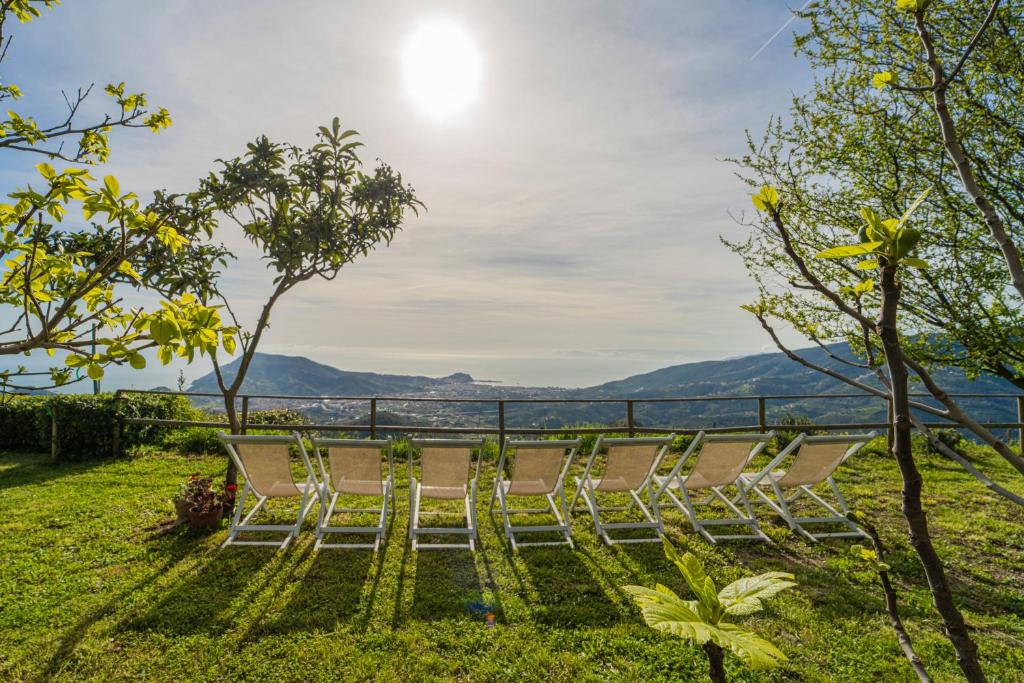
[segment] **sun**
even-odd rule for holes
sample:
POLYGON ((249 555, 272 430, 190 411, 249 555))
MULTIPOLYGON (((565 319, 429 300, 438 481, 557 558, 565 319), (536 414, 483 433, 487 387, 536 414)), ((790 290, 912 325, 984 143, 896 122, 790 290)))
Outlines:
POLYGON ((457 23, 444 19, 438 19, 420 25, 407 39, 402 52, 402 64, 407 92, 417 107, 428 116, 438 121, 449 120, 464 110, 477 96, 482 73, 481 57, 476 45, 467 31, 457 23))

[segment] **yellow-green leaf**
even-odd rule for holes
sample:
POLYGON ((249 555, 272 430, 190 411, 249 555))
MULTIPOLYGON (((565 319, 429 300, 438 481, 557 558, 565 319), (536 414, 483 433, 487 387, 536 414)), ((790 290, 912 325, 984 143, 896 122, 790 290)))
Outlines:
POLYGON ((824 259, 835 259, 866 254, 874 252, 878 247, 882 246, 883 242, 878 241, 859 244, 836 247, 817 253, 815 258, 824 259))
POLYGON ((895 83, 895 75, 890 71, 884 71, 875 74, 872 79, 872 85, 879 90, 885 89, 884 88, 895 83))
POLYGON ((103 178, 104 185, 115 197, 119 196, 119 184, 116 178, 112 175, 108 175, 103 178))
POLYGON ((95 363, 90 363, 87 369, 87 373, 90 378, 94 380, 98 380, 102 378, 104 374, 104 369, 99 365, 95 363))
POLYGON ((762 187, 759 193, 752 196, 752 201, 756 209, 764 211, 777 208, 779 201, 779 196, 777 190, 771 186, 766 185, 762 187))

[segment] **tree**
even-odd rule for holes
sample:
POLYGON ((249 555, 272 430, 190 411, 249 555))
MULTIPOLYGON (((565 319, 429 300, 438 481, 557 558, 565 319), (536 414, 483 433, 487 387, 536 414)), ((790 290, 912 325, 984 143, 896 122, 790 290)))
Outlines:
POLYGON ((659 584, 653 589, 632 585, 622 587, 636 600, 646 624, 655 629, 691 641, 701 646, 708 658, 710 678, 716 683, 725 682, 724 651, 731 651, 753 670, 773 669, 787 658, 778 648, 768 641, 730 622, 727 617, 749 615, 762 610, 763 601, 796 584, 791 573, 770 572, 737 580, 719 591, 697 557, 688 552, 680 556, 669 540, 663 539, 665 557, 674 563, 697 599, 683 600, 669 588, 659 584))
MULTIPOLYGON (((356 131, 342 130, 336 117, 330 127, 320 127, 314 145, 307 149, 291 144, 273 142, 264 136, 249 144, 243 157, 219 161, 221 168, 204 179, 197 191, 185 196, 166 196, 167 201, 176 204, 181 216, 189 213, 201 222, 218 212, 238 225, 247 239, 261 251, 269 268, 276 273, 272 290, 251 330, 244 327, 236 316, 224 291, 213 281, 211 289, 195 293, 202 303, 219 304, 228 312, 239 332, 239 366, 233 377, 226 376, 219 357, 213 355, 213 366, 233 434, 242 430, 235 402, 264 332, 269 328, 272 310, 281 298, 298 284, 317 277, 332 281, 345 265, 368 253, 380 243, 389 244, 402 224, 407 211, 417 212, 422 206, 411 187, 403 185, 402 176, 385 163, 379 163, 372 173, 364 173, 357 151, 362 143, 355 141, 356 131)), ((237 474, 229 462, 227 483, 235 483, 237 474)), ((230 354, 236 349, 233 339, 223 347, 230 354)))
MULTIPOLYGON (((754 186, 771 185, 785 195, 795 239, 828 242, 833 235, 804 235, 801 225, 831 225, 841 234, 856 228, 859 220, 848 208, 871 203, 884 213, 898 214, 908 194, 932 187, 932 195, 919 212, 931 230, 926 256, 933 267, 913 276, 901 302, 905 327, 918 332, 907 351, 920 362, 959 366, 972 376, 987 371, 1024 387, 1024 311, 1019 243, 1024 237, 1024 159, 1020 152, 1024 134, 1024 112, 1017 104, 1024 95, 1024 54, 1019 37, 1024 25, 1020 3, 974 3, 879 0, 850 0, 815 4, 799 14, 810 22, 810 30, 796 39, 796 48, 814 67, 817 81, 809 94, 794 100, 787 122, 777 119, 739 162, 754 186)), ((771 251, 758 260, 763 270, 774 255, 771 251)), ((836 330, 858 338, 856 327, 836 330)), ((748 253, 754 259, 761 245, 754 244, 748 253)))
MULTIPOLYGON (((0 149, 16 150, 41 155, 50 160, 61 160, 73 163, 101 163, 107 160, 110 152, 108 134, 114 128, 147 128, 157 133, 171 124, 171 119, 166 108, 149 109, 146 94, 127 92, 123 83, 107 85, 104 89, 116 105, 115 111, 103 114, 100 119, 87 122, 80 121, 80 108, 92 93, 93 85, 80 89, 72 96, 62 92, 68 111, 57 120, 41 124, 31 117, 8 111, 8 118, 0 121, 0 149), (72 143, 73 151, 65 147, 66 142, 72 143)), ((0 5, 0 64, 4 60, 13 40, 6 32, 7 21, 12 17, 25 24, 41 16, 41 9, 50 9, 59 4, 59 0, 1 0, 0 5)), ((3 82, 0 86, 0 103, 21 99, 23 92, 17 84, 3 82)))
MULTIPOLYGON (((212 223, 193 223, 191 232, 180 231, 156 205, 144 206, 134 192, 122 192, 117 179, 107 174, 99 182, 86 168, 70 167, 58 170, 45 160, 37 165, 38 180, 8 195, 11 202, 0 204, 0 234, 5 264, 0 279, 0 310, 6 307, 5 328, 0 331, 0 355, 67 352, 65 367, 55 367, 46 373, 28 372, 23 366, 0 371, 0 393, 41 387, 27 377, 48 375, 51 387, 67 383, 75 375, 99 379, 109 363, 127 363, 136 368, 145 367, 144 349, 158 346, 160 353, 209 353, 234 333, 222 325, 217 309, 203 305, 192 295, 181 296, 183 281, 201 281, 213 262, 223 256, 223 249, 199 243, 211 235, 212 223), (125 285, 153 290, 166 296, 157 312, 128 307, 119 292, 125 285), (86 225, 67 225, 80 213, 86 225)), ((64 97, 69 111, 59 122, 43 124, 10 110, 6 120, 0 120, 0 150, 39 155, 47 159, 88 165, 108 160, 108 132, 115 127, 145 127, 157 133, 171 123, 166 109, 149 110, 145 93, 130 93, 122 83, 105 87, 117 110, 89 123, 79 122, 79 109, 93 88, 80 89, 74 98, 64 97), (68 141, 74 143, 74 152, 65 147, 68 141)), ((0 63, 5 58, 13 39, 3 33, 11 16, 26 24, 57 3, 46 0, 6 0, 0 3, 0 63)), ((16 84, 0 84, 0 101, 15 101, 24 93, 16 84)))
MULTIPOLYGON (((908 525, 910 540, 927 578, 934 605, 942 618, 947 635, 956 652, 958 664, 969 681, 985 681, 978 657, 977 648, 954 601, 942 561, 934 547, 922 501, 923 479, 917 467, 911 444, 912 421, 908 366, 912 367, 922 380, 930 382, 930 375, 904 353, 899 321, 900 301, 904 287, 903 276, 910 269, 927 269, 928 263, 917 257, 915 250, 924 233, 908 225, 911 215, 924 201, 926 193, 921 195, 899 219, 885 219, 869 208, 862 209, 860 214, 864 222, 853 234, 855 243, 830 248, 816 253, 818 261, 846 263, 847 259, 860 259, 849 268, 855 283, 834 290, 814 272, 795 243, 786 221, 784 200, 774 188, 767 186, 752 198, 755 206, 766 217, 763 230, 772 232, 780 242, 785 255, 801 277, 793 286, 813 291, 821 301, 859 326, 868 363, 865 368, 872 369, 888 391, 894 437, 892 451, 902 477, 902 510, 908 525), (866 297, 877 290, 873 281, 862 274, 878 270, 879 297, 869 302, 866 297), (874 351, 880 345, 887 375, 880 370, 874 351), (866 305, 877 306, 877 318, 871 318, 866 305)), ((766 295, 758 304, 748 307, 779 346, 783 348, 767 319, 770 315, 779 315, 772 298, 766 295)), ((815 368, 836 376, 842 376, 817 366, 815 368)))
MULTIPOLYGON (((789 122, 774 120, 759 143, 748 136, 749 153, 738 161, 743 179, 752 186, 772 186, 786 197, 786 220, 794 250, 806 254, 825 249, 859 228, 863 220, 849 208, 870 203, 883 213, 898 214, 908 193, 933 189, 917 214, 929 228, 929 240, 918 248, 929 269, 905 272, 899 301, 904 353, 914 375, 943 408, 913 402, 913 409, 952 420, 972 432, 1024 475, 1024 460, 997 436, 974 420, 927 372, 932 366, 959 366, 971 377, 988 371, 1024 388, 1024 300, 1017 285, 1021 265, 1018 244, 1024 235, 1024 166, 1020 151, 1024 135, 1024 112, 1015 104, 1024 92, 1024 64, 1019 37, 1024 21, 1020 8, 994 0, 985 4, 899 0, 850 0, 815 4, 802 13, 812 28, 796 39, 796 48, 816 68, 817 80, 811 94, 794 100, 789 122)), ((825 302, 806 282, 773 230, 755 230, 749 240, 728 245, 740 254, 774 315, 790 323, 815 343, 844 338, 863 359, 871 342, 881 358, 879 341, 863 335, 860 324, 825 302)), ((936 447, 997 493, 1022 505, 1024 499, 987 478, 956 450, 938 441, 918 419, 915 423, 936 447)), ((864 279, 847 264, 809 263, 816 276, 837 291, 864 279)), ((872 370, 856 362, 850 364, 852 374, 872 370)), ((876 291, 858 293, 865 301, 880 296, 876 291)))

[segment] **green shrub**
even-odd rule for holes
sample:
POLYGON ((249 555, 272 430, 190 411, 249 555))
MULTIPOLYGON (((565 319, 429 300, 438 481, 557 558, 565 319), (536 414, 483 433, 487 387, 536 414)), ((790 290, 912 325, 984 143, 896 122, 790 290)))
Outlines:
POLYGON ((224 454, 222 443, 218 435, 219 430, 214 428, 194 427, 174 429, 166 434, 160 442, 160 446, 168 450, 187 455, 220 455, 224 454))
MULTIPOLYGON (((0 434, 5 448, 47 453, 51 451, 51 420, 57 419, 57 459, 70 461, 109 457, 114 453, 114 426, 117 418, 138 418, 190 420, 201 414, 182 396, 147 394, 124 394, 115 401, 113 394, 88 395, 70 394, 14 397, 0 404, 0 434)), ((171 430, 167 427, 148 425, 125 425, 121 434, 121 449, 125 450, 147 443, 155 443, 171 430)))
POLYGON ((808 435, 812 435, 820 433, 820 431, 812 429, 815 423, 809 418, 805 416, 793 414, 786 414, 779 419, 778 424, 787 427, 793 427, 793 429, 782 428, 776 430, 776 435, 772 445, 774 450, 782 450, 792 442, 799 434, 804 433, 808 435))

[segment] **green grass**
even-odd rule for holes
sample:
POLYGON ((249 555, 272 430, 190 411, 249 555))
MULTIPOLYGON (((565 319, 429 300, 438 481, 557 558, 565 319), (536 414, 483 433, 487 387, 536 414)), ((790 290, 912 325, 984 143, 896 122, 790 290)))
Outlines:
MULTIPOLYGON (((145 540, 145 530, 170 514, 169 497, 188 472, 221 472, 222 459, 156 455, 89 464, 52 466, 40 455, 0 454, 0 678, 7 680, 448 680, 703 680, 706 667, 700 650, 646 628, 620 585, 664 583, 681 594, 687 590, 656 544, 606 548, 596 542, 588 516, 574 518, 579 549, 531 548, 512 556, 499 533, 499 521, 481 513, 482 541, 480 552, 411 552, 406 541, 406 487, 399 487, 399 509, 385 550, 376 557, 365 551, 314 551, 309 531, 286 553, 267 548, 217 548, 227 531, 204 534, 187 531, 145 540), (488 608, 497 614, 497 627, 489 631, 483 615, 488 608)), ((727 664, 735 680, 914 680, 889 627, 874 577, 853 562, 843 541, 809 545, 778 524, 765 524, 778 545, 709 546, 694 535, 678 513, 668 512, 670 536, 700 556, 721 585, 745 574, 771 570, 793 571, 800 585, 771 601, 766 612, 743 623, 778 644, 791 660, 772 674, 752 674, 727 657, 727 664)), ((992 681, 1024 681, 1024 512, 1000 500, 948 463, 922 455, 932 528, 992 681)), ((899 479, 893 461, 876 453, 857 458, 840 473, 840 485, 859 508, 876 520, 890 546, 908 629, 936 680, 958 680, 958 672, 898 512, 899 479)), ((1014 476, 992 456, 978 453, 984 468, 1008 481, 1014 476)))

